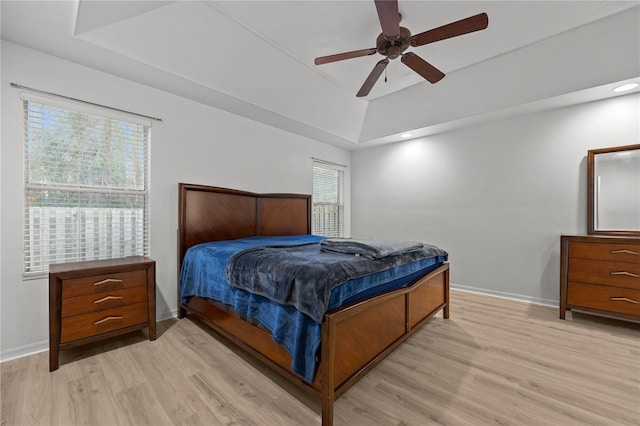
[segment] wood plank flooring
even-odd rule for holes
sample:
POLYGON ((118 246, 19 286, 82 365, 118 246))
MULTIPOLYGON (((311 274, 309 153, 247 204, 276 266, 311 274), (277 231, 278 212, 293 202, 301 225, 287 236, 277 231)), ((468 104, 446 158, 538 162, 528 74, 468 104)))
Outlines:
MULTIPOLYGON (((335 425, 640 425, 640 325, 575 313, 566 321, 559 320, 556 309, 452 290, 451 319, 435 318, 335 403, 335 425)), ((158 324, 159 338, 151 343, 143 331, 63 352, 59 371, 49 372, 47 352, 1 364, 1 425, 320 425, 320 404, 260 364, 189 319, 164 321, 158 324)))

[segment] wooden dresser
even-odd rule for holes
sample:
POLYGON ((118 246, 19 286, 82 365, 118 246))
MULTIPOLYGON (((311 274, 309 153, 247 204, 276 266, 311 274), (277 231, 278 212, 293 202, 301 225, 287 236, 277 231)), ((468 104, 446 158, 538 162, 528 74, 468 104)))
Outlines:
POLYGON ((566 309, 572 309, 601 314, 625 319, 640 320, 640 238, 606 236, 561 236, 560 309, 560 318, 565 319, 566 309))
POLYGON ((155 301, 155 261, 145 257, 133 256, 120 259, 103 260, 51 265, 49 273, 49 304, 50 372, 59 368, 59 351, 98 340, 148 327, 150 340, 156 339, 155 301))

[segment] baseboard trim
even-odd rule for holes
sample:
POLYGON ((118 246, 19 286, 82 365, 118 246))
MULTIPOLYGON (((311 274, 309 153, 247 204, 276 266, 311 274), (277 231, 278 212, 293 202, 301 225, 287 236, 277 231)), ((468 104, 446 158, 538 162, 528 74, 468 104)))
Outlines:
POLYGON ((450 283, 451 290, 456 290, 489 296, 512 300, 557 308, 560 305, 558 300, 547 299, 499 291, 493 290, 487 290, 487 289, 450 283))
MULTIPOLYGON (((0 351, 0 363, 2 363, 29 356, 44 352, 49 350, 49 340, 34 343, 7 350, 0 351)), ((177 308, 176 308, 157 315, 156 320, 160 321, 177 318, 177 308)))
POLYGON ((49 347, 48 340, 22 346, 1 352, 0 355, 0 363, 10 361, 28 356, 34 355, 43 352, 48 351, 49 347))

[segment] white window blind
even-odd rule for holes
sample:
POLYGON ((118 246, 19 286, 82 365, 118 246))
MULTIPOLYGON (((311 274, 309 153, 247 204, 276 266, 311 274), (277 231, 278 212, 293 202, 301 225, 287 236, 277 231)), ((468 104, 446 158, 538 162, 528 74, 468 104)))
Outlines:
POLYGON ((341 168, 335 167, 321 163, 315 162, 313 168, 313 193, 312 197, 313 207, 312 230, 313 234, 331 237, 342 237, 344 234, 344 211, 343 190, 344 172, 341 168))
POLYGON ((24 219, 24 276, 47 274, 49 264, 149 254, 149 160, 150 124, 105 113, 95 113, 95 108, 88 112, 79 105, 66 105, 45 99, 39 102, 33 96, 23 95, 24 119, 25 196, 24 219))

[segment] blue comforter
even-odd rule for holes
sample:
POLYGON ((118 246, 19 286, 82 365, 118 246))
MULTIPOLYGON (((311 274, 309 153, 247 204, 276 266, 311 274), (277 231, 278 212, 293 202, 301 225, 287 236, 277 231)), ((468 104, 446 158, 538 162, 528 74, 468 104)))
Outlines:
POLYGON ((226 277, 226 270, 229 259, 235 254, 248 249, 270 245, 294 245, 320 242, 324 237, 309 235, 298 236, 266 237, 251 237, 234 240, 209 242, 190 247, 185 256, 183 262, 180 280, 181 301, 184 303, 192 295, 218 300, 216 296, 220 293, 219 285, 229 286, 226 277))
MULTIPOLYGON (((230 241, 219 241, 201 244, 191 247, 185 255, 180 276, 180 288, 181 302, 186 303, 191 296, 212 299, 229 306, 241 317, 258 324, 270 331, 275 342, 283 346, 292 357, 292 370, 301 375, 307 382, 312 382, 316 373, 321 336, 321 324, 292 306, 282 305, 267 298, 229 285, 226 278, 227 265, 232 256, 244 250, 265 246, 296 245, 311 243, 319 243, 324 237, 309 235, 300 236, 268 237, 252 237, 230 241)), ((332 309, 348 302, 385 291, 406 286, 425 273, 447 260, 447 255, 442 255, 420 260, 348 281, 334 288, 330 293, 327 309, 332 309)))

